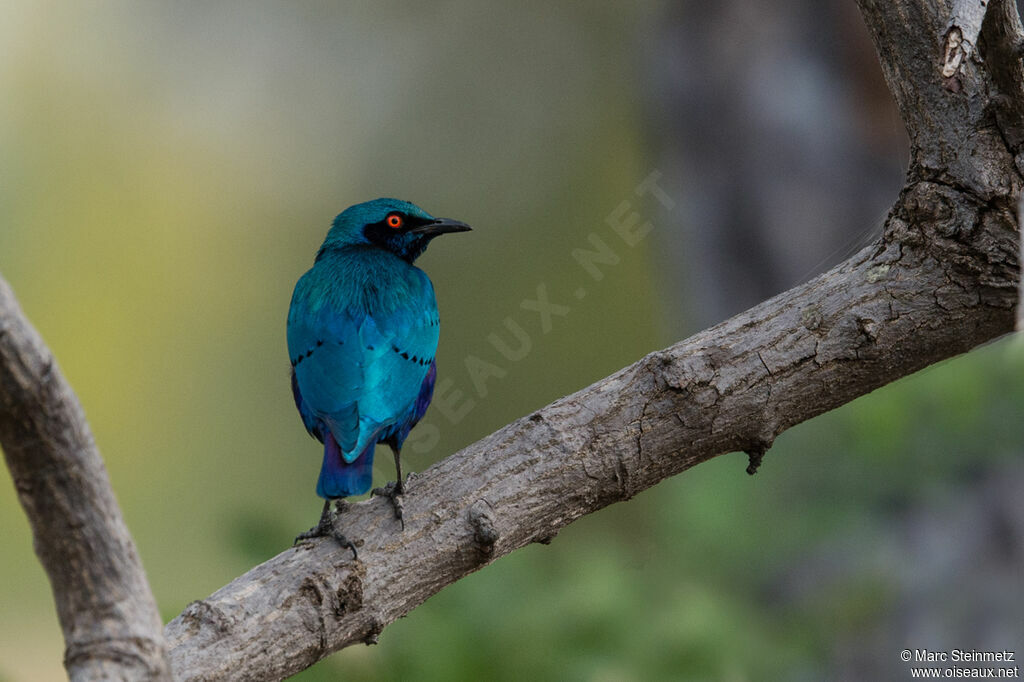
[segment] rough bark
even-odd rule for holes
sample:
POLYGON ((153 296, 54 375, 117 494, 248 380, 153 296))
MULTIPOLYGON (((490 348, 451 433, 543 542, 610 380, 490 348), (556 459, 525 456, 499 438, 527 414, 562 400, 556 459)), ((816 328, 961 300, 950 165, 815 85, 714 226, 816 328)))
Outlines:
MULTIPOLYGON (((1017 317, 1016 326, 1016 331, 1020 332, 1024 330, 1024 280, 1021 280, 1018 285, 1017 317)), ((1024 239, 1020 239, 1019 263, 1024 263, 1024 239)), ((1018 204, 1018 216, 1024 214, 1024 197, 1018 204)))
POLYGON ((372 500, 352 506, 342 518, 347 536, 361 539, 358 562, 330 539, 289 549, 188 608, 166 627, 173 670, 183 679, 262 679, 284 677, 347 645, 374 641, 381 629, 457 579, 528 543, 549 541, 566 524, 719 454, 740 450, 750 453, 752 470, 779 432, 901 377, 1012 330, 1018 278, 1017 204, 1022 183, 1020 168, 1024 94, 1017 51, 1022 29, 1014 6, 1005 0, 991 0, 976 50, 946 77, 945 38, 951 16, 950 3, 933 0, 860 0, 860 5, 910 135, 913 154, 906 184, 889 215, 881 240, 827 273, 560 400, 445 459, 413 479, 405 503, 405 531, 400 531, 385 500, 372 500))
POLYGON ((170 679, 161 621, 132 538, 123 520, 102 461, 79 404, 38 333, 27 322, 6 282, 0 277, 0 443, 18 495, 32 528, 35 550, 49 577, 66 645, 65 665, 71 680, 126 679, 170 679))

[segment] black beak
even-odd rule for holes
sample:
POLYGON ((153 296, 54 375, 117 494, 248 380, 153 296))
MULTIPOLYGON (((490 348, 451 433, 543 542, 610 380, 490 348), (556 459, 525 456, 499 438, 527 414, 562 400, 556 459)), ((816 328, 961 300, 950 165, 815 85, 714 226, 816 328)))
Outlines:
POLYGON ((412 234, 435 236, 448 233, 471 231, 472 227, 460 221, 446 218, 438 218, 432 222, 408 231, 412 234))

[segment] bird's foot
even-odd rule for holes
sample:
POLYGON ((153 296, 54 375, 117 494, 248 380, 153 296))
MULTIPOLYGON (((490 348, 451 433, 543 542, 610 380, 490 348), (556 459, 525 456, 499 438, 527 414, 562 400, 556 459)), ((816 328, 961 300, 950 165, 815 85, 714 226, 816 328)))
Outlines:
POLYGON ((404 513, 402 498, 405 492, 405 486, 401 480, 387 483, 383 488, 374 488, 371 492, 371 496, 383 496, 389 498, 393 507, 395 518, 400 521, 402 530, 404 530, 404 513))
POLYGON ((345 535, 336 529, 335 524, 337 516, 347 507, 347 503, 338 500, 336 512, 331 510, 330 501, 326 501, 320 519, 317 524, 308 531, 299 534, 295 539, 294 544, 321 537, 332 537, 343 547, 351 550, 353 554, 353 559, 358 559, 356 547, 345 535))

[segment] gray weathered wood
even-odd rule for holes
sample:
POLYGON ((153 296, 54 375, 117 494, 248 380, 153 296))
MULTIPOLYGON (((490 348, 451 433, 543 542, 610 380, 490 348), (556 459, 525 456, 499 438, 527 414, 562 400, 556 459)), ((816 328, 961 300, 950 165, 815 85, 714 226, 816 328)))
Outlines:
POLYGON ((969 58, 976 45, 988 6, 989 0, 954 0, 951 17, 945 35, 945 47, 941 72, 943 77, 950 78, 956 74, 964 60, 969 58))
POLYGON ((0 277, 0 442, 20 501, 28 517, 33 533, 35 550, 50 579, 65 640, 65 665, 71 680, 115 680, 170 679, 160 618, 132 539, 120 513, 103 464, 79 404, 41 338, 25 318, 8 284, 0 277))
POLYGON ((719 454, 740 450, 751 452, 753 464, 781 431, 930 364, 965 351, 1013 329, 1018 279, 1017 203, 1022 185, 1020 170, 1024 94, 1016 50, 1022 34, 1016 11, 1007 0, 992 0, 978 58, 960 63, 953 81, 942 76, 944 30, 950 19, 950 4, 934 0, 860 0, 860 5, 911 137, 912 157, 907 183, 891 211, 881 240, 831 271, 525 417, 431 467, 414 479, 405 502, 405 530, 401 533, 385 500, 373 500, 354 505, 341 517, 346 534, 361 541, 358 561, 329 539, 289 549, 201 601, 192 604, 166 627, 173 670, 183 679, 272 679, 286 676, 347 645, 374 641, 381 629, 447 585, 529 542, 549 542, 564 525, 719 454))

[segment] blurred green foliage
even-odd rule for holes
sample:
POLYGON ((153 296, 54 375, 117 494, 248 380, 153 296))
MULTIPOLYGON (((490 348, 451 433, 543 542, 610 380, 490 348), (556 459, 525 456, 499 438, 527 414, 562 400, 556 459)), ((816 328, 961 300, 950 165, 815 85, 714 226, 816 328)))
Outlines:
MULTIPOLYGON (((297 6, 256 3, 86 6, 8 1, 0 28, 0 268, 79 392, 165 619, 285 547, 316 519, 319 446, 304 433, 289 396, 283 322, 289 297, 335 214, 351 203, 382 195, 400 196, 474 225, 472 236, 432 248, 421 261, 435 282, 444 321, 438 373, 475 405, 456 425, 433 409, 425 421, 440 433, 436 446, 407 454, 415 471, 514 419, 676 340, 667 336, 681 293, 657 290, 651 239, 626 248, 605 222, 622 200, 664 230, 653 205, 636 199, 633 187, 650 172, 638 113, 637 46, 657 3, 570 8, 450 2, 442 15, 409 3, 297 6), (600 282, 591 281, 569 254, 593 232, 613 245, 621 259, 600 282), (502 359, 486 339, 504 334, 510 316, 530 334, 531 352, 517 363, 502 359), (519 307, 541 285, 571 311, 544 332, 536 315, 519 307), (505 370, 481 398, 464 365, 472 354, 505 370)), ((830 659, 836 638, 867 627, 882 611, 890 584, 871 573, 839 581, 820 599, 800 601, 777 597, 777 582, 818 543, 851 534, 870 542, 901 508, 940 502, 972 477, 1017 454, 1023 436, 1024 352, 1008 340, 918 374, 782 435, 752 480, 741 454, 722 457, 566 528, 550 547, 529 547, 448 588, 384 632, 377 647, 353 647, 300 675, 297 679, 780 679, 830 659)), ((0 498, 0 677, 23 680, 59 678, 62 646, 48 587, 11 485, 0 498)), ((376 479, 392 473, 386 456, 376 479)))

